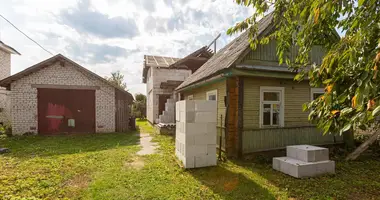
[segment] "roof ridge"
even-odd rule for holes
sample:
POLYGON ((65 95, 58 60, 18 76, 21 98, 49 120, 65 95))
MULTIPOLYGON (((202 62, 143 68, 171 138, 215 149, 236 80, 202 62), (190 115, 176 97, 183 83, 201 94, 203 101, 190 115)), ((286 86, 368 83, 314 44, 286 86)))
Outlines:
MULTIPOLYGON (((175 89, 178 90, 188 86, 205 79, 219 72, 224 69, 230 68, 233 64, 250 45, 248 41, 249 31, 250 27, 222 48, 215 54, 204 64, 196 71, 192 74, 180 85, 175 89)), ((257 22, 258 26, 258 36, 266 30, 266 28, 270 25, 273 18, 273 11, 263 17, 257 22)))

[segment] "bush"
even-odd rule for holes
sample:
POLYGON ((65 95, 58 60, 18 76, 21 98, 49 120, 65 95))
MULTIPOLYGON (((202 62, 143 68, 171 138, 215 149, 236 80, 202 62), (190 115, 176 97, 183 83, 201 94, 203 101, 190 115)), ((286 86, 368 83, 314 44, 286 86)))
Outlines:
POLYGON ((0 135, 3 135, 12 136, 12 128, 10 124, 0 124, 0 135))

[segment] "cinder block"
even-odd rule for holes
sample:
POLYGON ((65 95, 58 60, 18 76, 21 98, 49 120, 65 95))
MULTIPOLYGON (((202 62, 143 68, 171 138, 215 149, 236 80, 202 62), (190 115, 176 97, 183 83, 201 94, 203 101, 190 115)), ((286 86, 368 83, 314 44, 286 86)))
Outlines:
POLYGON ((208 126, 207 123, 185 123, 186 128, 185 131, 186 129, 186 134, 191 135, 207 134, 207 130, 208 126))
POLYGON ((210 144, 208 145, 207 146, 207 155, 216 155, 216 144, 210 144))
POLYGON ((207 145, 200 145, 196 144, 194 145, 189 145, 185 148, 187 149, 185 157, 186 156, 194 156, 203 155, 207 155, 207 145))
POLYGON ((194 138, 194 143, 197 144, 203 145, 214 144, 216 145, 216 134, 197 134, 193 136, 194 138))
POLYGON ((278 158, 273 158, 273 169, 277 170, 297 178, 310 177, 311 177, 328 173, 335 173, 335 162, 330 160, 326 161, 310 162, 306 162, 292 158, 288 157, 276 157, 278 158))
POLYGON ((292 146, 287 146, 287 156, 292 158, 306 162, 315 162, 329 160, 329 150, 326 148, 319 147, 310 145, 294 145, 292 146))
POLYGON ((195 111, 195 102, 192 100, 184 100, 185 104, 184 102, 185 105, 184 108, 187 112, 191 111, 195 111))
POLYGON ((199 100, 195 100, 195 111, 206 112, 216 112, 217 108, 217 102, 215 101, 207 101, 199 100))
POLYGON ((195 121, 195 117, 196 113, 193 111, 186 111, 186 115, 184 121, 190 123, 196 122, 195 121))
POLYGON ((180 106, 181 102, 179 100, 176 104, 176 112, 175 110, 176 114, 176 121, 180 121, 180 106))
MULTIPOLYGON (((180 149, 175 152, 177 156, 184 164, 185 168, 203 167, 216 165, 216 119, 216 103, 214 102, 202 104, 202 100, 198 102, 194 101, 185 100, 176 103, 176 139, 179 143, 178 148, 180 149), (202 106, 197 106, 197 111, 195 111, 197 103, 202 106), (205 109, 209 110, 206 112, 200 112, 205 109), (215 108, 209 108, 211 106, 215 105, 215 108), (196 119, 198 114, 198 122, 196 119)), ((170 112, 164 112, 164 115, 168 114, 170 112)), ((164 117, 169 120, 172 119, 169 117, 164 117)), ((169 103, 165 104, 168 108, 169 103)))
POLYGON ((196 112, 195 115, 195 121, 193 122, 209 123, 207 122, 216 123, 217 121, 217 119, 216 112, 196 112))

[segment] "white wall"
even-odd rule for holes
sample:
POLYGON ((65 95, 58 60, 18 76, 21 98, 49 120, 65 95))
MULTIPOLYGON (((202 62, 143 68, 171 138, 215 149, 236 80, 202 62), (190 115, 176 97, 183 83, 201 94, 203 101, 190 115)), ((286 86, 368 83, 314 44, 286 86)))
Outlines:
POLYGON ((166 94, 170 95, 173 94, 173 90, 169 89, 161 89, 160 84, 169 80, 176 81, 184 81, 187 77, 191 75, 191 70, 179 69, 175 69, 159 68, 151 67, 148 72, 148 75, 151 74, 151 77, 148 76, 147 85, 147 117, 150 122, 154 123, 161 113, 159 113, 159 94, 166 94))

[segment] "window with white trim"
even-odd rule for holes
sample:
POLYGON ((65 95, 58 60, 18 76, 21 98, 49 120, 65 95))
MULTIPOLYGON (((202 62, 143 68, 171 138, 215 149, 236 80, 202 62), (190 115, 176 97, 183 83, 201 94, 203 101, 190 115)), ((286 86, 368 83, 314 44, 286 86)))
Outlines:
POLYGON ((260 87, 260 127, 280 127, 284 126, 284 88, 282 87, 260 87))
POLYGON ((193 100, 193 95, 189 95, 187 98, 187 100, 193 100))
POLYGON ((324 88, 311 88, 311 101, 315 100, 316 99, 320 96, 324 94, 325 93, 324 88))
POLYGON ((211 90, 213 91, 208 91, 206 94, 206 100, 212 100, 217 101, 217 90, 211 90))

